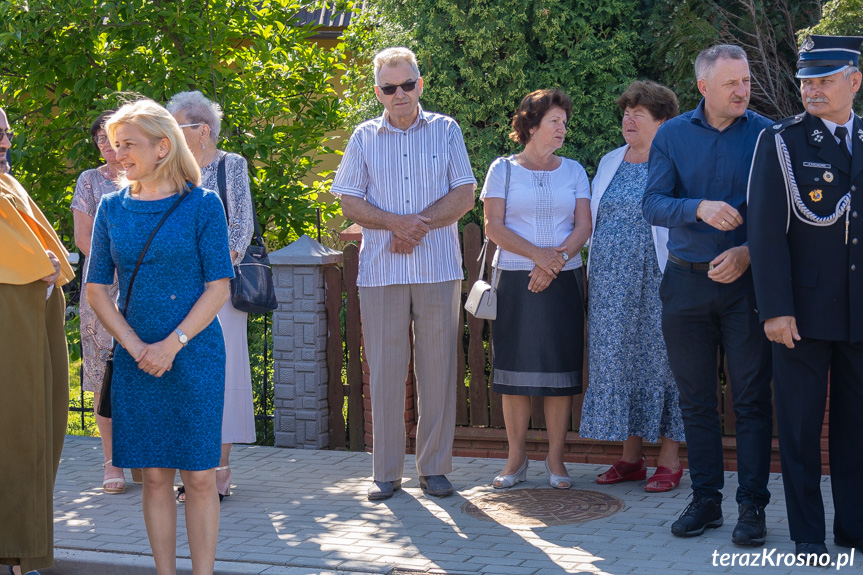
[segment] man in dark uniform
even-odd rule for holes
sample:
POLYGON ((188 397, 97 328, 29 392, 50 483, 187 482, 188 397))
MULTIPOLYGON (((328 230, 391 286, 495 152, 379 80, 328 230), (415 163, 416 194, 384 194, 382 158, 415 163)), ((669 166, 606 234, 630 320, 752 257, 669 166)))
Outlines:
POLYGON ((790 533, 799 554, 826 553, 824 509, 820 490, 821 468, 821 433, 830 376, 829 450, 835 511, 834 540, 838 546, 863 548, 863 434, 859 428, 863 406, 863 158, 863 121, 852 112, 852 102, 862 83, 858 65, 862 37, 811 36, 803 43, 797 66, 806 113, 780 121, 761 134, 752 167, 749 189, 750 252, 760 318, 773 347, 774 377, 781 460, 790 533))

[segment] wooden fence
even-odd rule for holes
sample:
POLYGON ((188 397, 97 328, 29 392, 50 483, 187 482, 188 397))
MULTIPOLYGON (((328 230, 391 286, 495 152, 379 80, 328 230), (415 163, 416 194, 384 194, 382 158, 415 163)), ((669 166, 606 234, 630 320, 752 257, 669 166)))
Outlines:
MULTIPOLYGON (((342 410, 330 409, 330 445, 336 448, 363 449, 366 429, 363 386, 369 382, 364 378, 358 291, 356 284, 358 273, 358 247, 352 244, 344 249, 343 268, 328 266, 324 273, 329 333, 328 343, 329 401, 331 406, 342 405, 347 397, 347 424, 342 410)), ((465 383, 457 387, 456 425, 463 427, 504 429, 504 423, 500 395, 490 391, 491 370, 489 344, 493 323, 470 316, 459 306, 460 324, 465 327, 457 367, 458 381, 465 383)), ((480 227, 474 223, 464 227, 462 238, 462 253, 467 278, 462 285, 462 304, 467 293, 479 275, 480 264, 478 260, 483 240, 480 227)), ((534 398, 531 429, 545 429, 542 398, 534 398)), ((582 395, 574 397, 571 431, 577 431, 580 423, 582 395)), ((486 260, 486 277, 490 277, 491 257, 486 260)), ((407 386, 413 385, 413 373, 408 374, 407 386)), ((494 253, 495 245, 490 241, 489 254, 494 253)), ((416 396, 409 392, 407 398, 416 396)))
MULTIPOLYGON (((371 448, 370 403, 368 399, 368 370, 363 357, 358 291, 356 284, 358 272, 358 246, 351 244, 345 248, 342 269, 335 265, 328 266, 324 274, 329 328, 328 351, 330 421, 330 448, 362 450, 371 448), (337 408, 346 404, 346 412, 337 408)), ((500 396, 490 390, 491 371, 489 345, 493 323, 472 317, 460 307, 460 322, 464 327, 461 351, 458 358, 458 381, 465 384, 457 386, 456 449, 461 445, 463 455, 482 454, 499 455, 505 451, 504 423, 500 396), (483 450, 472 449, 478 443, 496 442, 498 446, 483 450)), ((579 443, 581 447, 567 450, 574 460, 613 462, 619 455, 619 445, 580 439, 578 435, 583 398, 582 394, 574 396, 570 432, 566 443, 579 443)), ((479 274, 478 258, 482 245, 482 232, 477 224, 468 224, 463 230, 461 245, 466 277, 462 287, 462 303, 479 274)), ((735 425, 730 392, 725 394, 721 374, 717 373, 717 386, 720 416, 726 440, 727 461, 733 461, 735 454, 733 437, 735 425)), ((543 398, 533 398, 529 440, 542 450, 544 435, 543 398)), ((411 369, 407 378, 406 424, 410 434, 416 423, 416 415, 413 373, 411 369)), ((587 357, 585 350, 584 379, 586 389, 588 384, 587 357)), ((490 277, 491 258, 487 258, 486 277, 490 277)), ((489 253, 494 253, 495 245, 490 242, 489 253)), ((720 366, 725 366, 720 356, 720 366)))

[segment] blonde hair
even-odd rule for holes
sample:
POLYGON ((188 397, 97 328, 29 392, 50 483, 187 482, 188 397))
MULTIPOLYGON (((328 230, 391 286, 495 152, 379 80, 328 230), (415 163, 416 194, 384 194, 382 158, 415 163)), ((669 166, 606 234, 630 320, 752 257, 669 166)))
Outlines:
POLYGON ((418 79, 420 76, 416 55, 409 49, 402 47, 393 47, 382 50, 374 58, 374 70, 375 84, 379 86, 379 74, 381 69, 385 66, 395 66, 406 63, 410 65, 418 79))
MULTIPOLYGON (((121 106, 105 124, 104 128, 113 148, 115 144, 116 132, 119 126, 126 124, 134 126, 154 145, 163 139, 167 139, 170 144, 167 154, 157 162, 154 175, 160 180, 167 180, 182 193, 188 182, 197 188, 201 183, 201 174, 200 169, 186 142, 178 123, 164 107, 149 99, 141 99, 121 106)), ((127 180, 123 174, 120 181, 122 185, 129 185, 132 193, 137 194, 140 190, 139 182, 127 180)))

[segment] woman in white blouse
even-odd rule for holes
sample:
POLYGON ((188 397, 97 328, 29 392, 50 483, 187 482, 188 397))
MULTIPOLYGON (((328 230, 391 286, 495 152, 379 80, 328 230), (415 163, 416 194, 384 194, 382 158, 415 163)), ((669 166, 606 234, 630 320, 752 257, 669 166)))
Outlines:
POLYGON ((493 390, 504 395, 502 403, 509 446, 507 465, 493 481, 494 488, 508 488, 525 480, 528 464, 525 441, 531 414, 531 396, 544 396, 544 409, 549 445, 545 467, 551 487, 567 490, 572 485, 563 461, 565 437, 570 423, 572 396, 582 392, 584 310, 581 250, 591 232, 590 199, 588 177, 579 162, 554 155, 563 144, 571 108, 570 98, 560 90, 539 90, 526 95, 513 118, 511 138, 525 146, 521 153, 492 162, 480 198, 484 201, 486 235, 499 246, 498 265, 501 272, 497 295, 498 312, 493 331, 493 390))
MULTIPOLYGON (((246 159, 239 155, 225 152, 217 148, 221 126, 222 111, 219 105, 209 100, 199 90, 175 94, 166 106, 181 127, 187 143, 201 170, 201 187, 219 192, 218 172, 220 163, 224 163, 227 204, 225 208, 228 225, 229 247, 234 266, 241 261, 251 241, 254 231, 252 199, 246 159)), ((229 299, 218 313, 225 340, 226 357, 225 400, 222 425, 222 450, 219 465, 216 469, 216 481, 220 499, 229 495, 232 477, 229 462, 229 455, 233 443, 254 443, 256 439, 247 332, 247 313, 235 309, 229 299)), ((184 501, 184 487, 180 487, 177 500, 184 501)))

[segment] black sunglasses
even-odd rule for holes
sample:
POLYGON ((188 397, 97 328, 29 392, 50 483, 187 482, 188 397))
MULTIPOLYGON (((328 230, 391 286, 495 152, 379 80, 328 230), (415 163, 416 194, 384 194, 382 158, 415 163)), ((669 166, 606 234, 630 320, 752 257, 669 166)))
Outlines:
POLYGON ((388 95, 394 95, 399 87, 405 92, 411 92, 416 88, 418 81, 414 80, 397 85, 379 86, 379 87, 383 94, 388 95))

